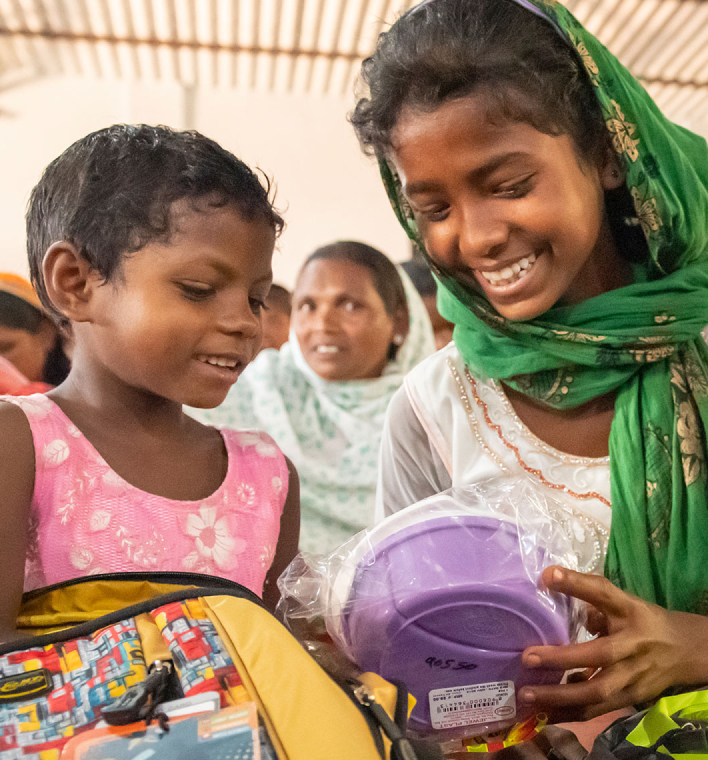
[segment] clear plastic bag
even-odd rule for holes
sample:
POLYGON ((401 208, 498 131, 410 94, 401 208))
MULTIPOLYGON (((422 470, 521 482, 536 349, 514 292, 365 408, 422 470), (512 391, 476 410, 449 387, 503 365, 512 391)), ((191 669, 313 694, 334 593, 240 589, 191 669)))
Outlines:
POLYGON ((363 670, 375 671, 385 678, 405 683, 418 702, 410 718, 413 731, 441 739, 492 732, 530 716, 516 707, 515 692, 525 684, 560 682, 563 672, 526 669, 521 663, 522 650, 533 645, 560 645, 576 640, 582 624, 579 605, 565 596, 552 594, 538 585, 544 569, 553 563, 576 569, 577 561, 570 537, 544 497, 528 482, 500 485, 490 482, 462 489, 453 489, 429 498, 387 518, 372 529, 359 534, 328 556, 300 554, 278 580, 282 596, 278 612, 303 639, 321 621, 338 650, 363 670))

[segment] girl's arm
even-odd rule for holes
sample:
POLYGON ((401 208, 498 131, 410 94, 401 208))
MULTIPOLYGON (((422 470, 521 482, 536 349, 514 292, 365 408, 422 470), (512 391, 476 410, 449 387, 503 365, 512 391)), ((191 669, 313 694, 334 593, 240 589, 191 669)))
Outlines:
POLYGON ((0 555, 2 559, 2 582, 0 586, 0 643, 21 636, 16 630, 16 621, 23 590, 28 519, 34 486, 34 472, 35 468, 33 439, 27 418, 20 408, 10 403, 0 403, 0 507, 2 514, 0 521, 0 555))
POLYGON ((291 461, 286 457, 289 475, 288 492, 281 516, 280 531, 274 558, 264 584, 263 599, 267 607, 273 612, 280 596, 277 586, 277 579, 298 552, 300 525, 300 486, 297 471, 291 461))
POLYGON ((374 518, 376 522, 421 500, 450 488, 452 484, 450 476, 432 442, 425 431, 412 405, 405 387, 400 387, 393 396, 386 414, 380 447, 379 470, 374 518))
POLYGON ((708 617, 689 613, 669 611, 620 590, 603 577, 580 573, 554 566, 544 570, 543 581, 550 590, 570 595, 592 604, 589 631, 600 635, 590 642, 554 647, 531 647, 524 652, 523 661, 526 666, 567 670, 586 668, 583 680, 561 685, 524 687, 519 696, 521 700, 549 711, 555 721, 586 720, 619 708, 637 704, 656 697, 670 686, 708 685, 708 617))

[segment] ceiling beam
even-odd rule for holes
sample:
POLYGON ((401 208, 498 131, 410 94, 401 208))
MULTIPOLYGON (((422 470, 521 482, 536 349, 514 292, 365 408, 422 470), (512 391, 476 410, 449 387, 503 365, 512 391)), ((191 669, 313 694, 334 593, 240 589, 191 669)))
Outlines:
MULTIPOLYGON (((353 49, 331 51, 307 49, 301 47, 285 48, 269 46, 230 44, 202 41, 195 38, 189 39, 181 39, 176 36, 176 25, 173 21, 171 40, 153 36, 145 38, 110 34, 100 35, 70 31, 42 30, 35 30, 24 27, 13 29, 0 25, 0 38, 35 40, 43 39, 50 42, 79 42, 92 44, 125 45, 136 47, 145 46, 153 49, 166 48, 174 51, 175 65, 179 67, 178 53, 179 49, 235 54, 243 53, 253 56, 254 61, 260 54, 273 56, 284 55, 295 59, 299 57, 328 60, 332 63, 337 60, 349 61, 352 65, 362 60, 362 55, 353 49)), ((637 72, 638 78, 646 85, 656 84, 666 86, 672 85, 697 89, 708 89, 708 79, 645 77, 637 72)))
POLYGON ((45 39, 55 41, 119 44, 194 50, 203 50, 217 52, 277 55, 287 55, 329 59, 361 60, 361 55, 352 52, 297 49, 288 49, 264 46, 233 45, 177 38, 167 39, 152 37, 146 38, 88 34, 69 32, 31 30, 27 28, 11 29, 0 27, 0 38, 5 37, 36 39, 45 39))

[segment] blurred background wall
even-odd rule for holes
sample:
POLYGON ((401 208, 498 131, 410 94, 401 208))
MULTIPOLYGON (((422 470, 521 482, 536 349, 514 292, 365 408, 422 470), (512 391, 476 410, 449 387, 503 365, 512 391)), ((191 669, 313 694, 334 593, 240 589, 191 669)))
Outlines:
MULTIPOLYGON (((0 0, 0 269, 26 273, 23 217, 28 195, 45 165, 76 138, 114 122, 162 123, 177 128, 197 128, 276 180, 278 205, 288 222, 275 261, 276 280, 290 287, 304 257, 317 246, 338 238, 355 238, 375 245, 397 260, 410 257, 410 246, 391 212, 374 163, 362 155, 346 116, 354 105, 354 83, 361 59, 373 48, 377 35, 416 0, 0 0)), ((708 2, 704 0, 568 0, 567 5, 645 84, 667 114, 690 129, 708 136, 708 2)))
POLYGON ((160 123, 179 128, 196 128, 221 143, 252 166, 257 166, 276 182, 276 203, 288 222, 273 264, 278 282, 291 286, 303 257, 319 245, 340 238, 355 238, 379 247, 396 260, 410 257, 410 247, 388 204, 374 162, 362 155, 346 116, 351 107, 350 99, 313 97, 308 95, 242 92, 205 87, 188 94, 178 84, 92 81, 73 77, 37 80, 0 95, 0 152, 3 158, 0 173, 0 269, 26 272, 24 244, 24 213, 29 193, 46 165, 73 141, 91 131, 116 122, 160 123))

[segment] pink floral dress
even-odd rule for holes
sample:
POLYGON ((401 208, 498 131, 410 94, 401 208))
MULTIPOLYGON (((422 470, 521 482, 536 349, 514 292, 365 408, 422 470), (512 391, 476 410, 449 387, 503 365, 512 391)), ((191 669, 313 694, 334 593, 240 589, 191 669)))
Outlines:
POLYGON ((228 456, 228 472, 222 484, 211 496, 199 501, 180 501, 149 494, 129 484, 113 470, 59 407, 44 394, 0 398, 19 406, 27 416, 33 436, 36 465, 25 578, 25 591, 85 575, 116 572, 165 571, 208 573, 236 581, 261 595, 265 576, 273 560, 280 527, 280 519, 288 488, 288 469, 282 452, 265 432, 221 430, 228 456))

